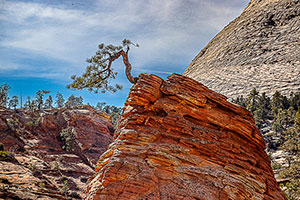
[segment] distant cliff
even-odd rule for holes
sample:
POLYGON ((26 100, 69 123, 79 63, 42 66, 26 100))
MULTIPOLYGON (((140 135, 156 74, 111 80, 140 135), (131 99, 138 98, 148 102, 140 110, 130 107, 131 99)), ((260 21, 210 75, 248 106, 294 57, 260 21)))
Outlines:
POLYGON ((286 200, 275 179, 270 164, 270 159, 264 151, 265 144, 260 132, 256 127, 252 116, 247 110, 226 101, 226 97, 210 90, 199 82, 184 76, 174 74, 164 80, 154 75, 141 74, 137 83, 132 87, 124 108, 121 121, 113 142, 105 153, 101 155, 96 167, 96 173, 88 184, 87 199, 99 199, 103 200, 120 199, 193 199, 227 200, 232 199, 275 200, 286 200))
POLYGON ((241 95, 247 96, 248 92, 255 88, 260 92, 265 92, 269 95, 275 93, 276 90, 283 94, 288 95, 292 92, 300 91, 300 0, 251 0, 244 12, 221 31, 216 36, 193 60, 183 74, 203 83, 211 89, 232 98, 241 95))
POLYGON ((25 199, 31 200, 38 199, 80 199, 84 198, 84 192, 86 188, 87 179, 93 174, 95 165, 101 153, 104 152, 112 141, 112 126, 106 114, 95 110, 89 106, 80 106, 73 109, 60 108, 62 109, 52 109, 41 111, 22 111, 0 110, 0 141, 1 145, 0 154, 0 199, 14 199, 12 200, 25 199))

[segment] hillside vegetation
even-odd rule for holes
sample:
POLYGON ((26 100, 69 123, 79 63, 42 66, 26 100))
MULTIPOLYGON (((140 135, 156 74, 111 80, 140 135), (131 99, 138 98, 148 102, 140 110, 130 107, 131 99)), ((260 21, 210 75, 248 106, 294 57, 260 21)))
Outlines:
POLYGON ((246 98, 241 96, 233 100, 236 103, 246 108, 252 113, 258 128, 260 129, 267 144, 267 150, 272 162, 272 167, 276 175, 277 179, 281 184, 282 189, 285 191, 289 199, 297 199, 300 194, 300 186, 299 188, 300 180, 300 92, 296 93, 293 93, 288 97, 277 92, 274 93, 271 98, 267 97, 265 93, 260 94, 254 88, 246 98))

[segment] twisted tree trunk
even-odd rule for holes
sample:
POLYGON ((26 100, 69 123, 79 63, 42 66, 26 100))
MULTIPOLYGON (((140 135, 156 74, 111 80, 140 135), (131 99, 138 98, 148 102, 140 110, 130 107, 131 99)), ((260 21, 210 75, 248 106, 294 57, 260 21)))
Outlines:
POLYGON ((125 70, 126 75, 129 81, 133 84, 135 84, 136 83, 138 79, 137 77, 133 77, 131 74, 131 72, 132 68, 128 58, 128 53, 129 47, 125 53, 122 49, 121 54, 123 58, 123 62, 126 67, 125 70))

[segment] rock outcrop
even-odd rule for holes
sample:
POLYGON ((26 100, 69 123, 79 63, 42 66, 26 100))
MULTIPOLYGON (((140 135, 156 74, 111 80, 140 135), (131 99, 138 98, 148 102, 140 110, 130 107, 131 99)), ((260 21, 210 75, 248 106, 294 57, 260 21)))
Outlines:
POLYGON ((108 150, 101 156, 96 167, 96 173, 88 184, 87 199, 101 200, 120 199, 194 199, 227 200, 231 199, 274 200, 286 200, 275 179, 270 164, 270 159, 264 151, 265 144, 260 132, 256 127, 252 115, 242 107, 227 102, 226 97, 210 90, 200 83, 190 78, 175 74, 169 76, 166 81, 154 75, 141 74, 137 83, 132 87, 124 108, 121 121, 114 140, 110 145, 108 150))
POLYGON ((112 141, 113 137, 113 133, 112 126, 108 119, 109 117, 101 112, 95 110, 89 106, 81 106, 73 109, 67 109, 65 108, 40 111, 22 111, 0 110, 0 143, 4 144, 4 149, 0 150, 1 154, 0 159, 0 199, 62 199, 83 199, 85 194, 87 178, 93 175, 95 165, 99 158, 99 153, 104 152, 112 141))
POLYGON ((196 80, 201 82, 211 89, 232 98, 234 98, 240 95, 246 96, 254 88, 271 96, 276 90, 288 96, 291 92, 300 92, 300 0, 251 0, 249 4, 242 14, 222 30, 193 60, 183 74, 196 80))

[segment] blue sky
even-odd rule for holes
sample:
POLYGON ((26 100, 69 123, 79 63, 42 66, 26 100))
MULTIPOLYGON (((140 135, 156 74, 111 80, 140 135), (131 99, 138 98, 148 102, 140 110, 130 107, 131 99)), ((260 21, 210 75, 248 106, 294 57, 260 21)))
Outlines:
POLYGON ((10 96, 23 94, 23 98, 29 96, 34 97, 36 90, 50 90, 53 97, 59 90, 66 98, 72 94, 83 97, 85 101, 93 105, 100 101, 113 105, 122 106, 131 86, 124 73, 124 67, 120 61, 114 63, 113 68, 119 73, 116 81, 123 85, 123 90, 116 93, 95 94, 84 91, 73 91, 65 89, 65 86, 71 82, 70 76, 74 74, 80 75, 84 71, 87 64, 85 60, 93 55, 97 49, 98 44, 102 43, 119 45, 124 38, 139 44, 140 48, 132 48, 129 55, 133 69, 132 73, 136 77, 140 72, 153 73, 165 78, 172 73, 182 73, 196 55, 222 28, 239 15, 248 4, 249 0, 103 0, 25 0, 21 1, 7 0, 0 0, 0 84, 6 83, 11 86, 10 96))

